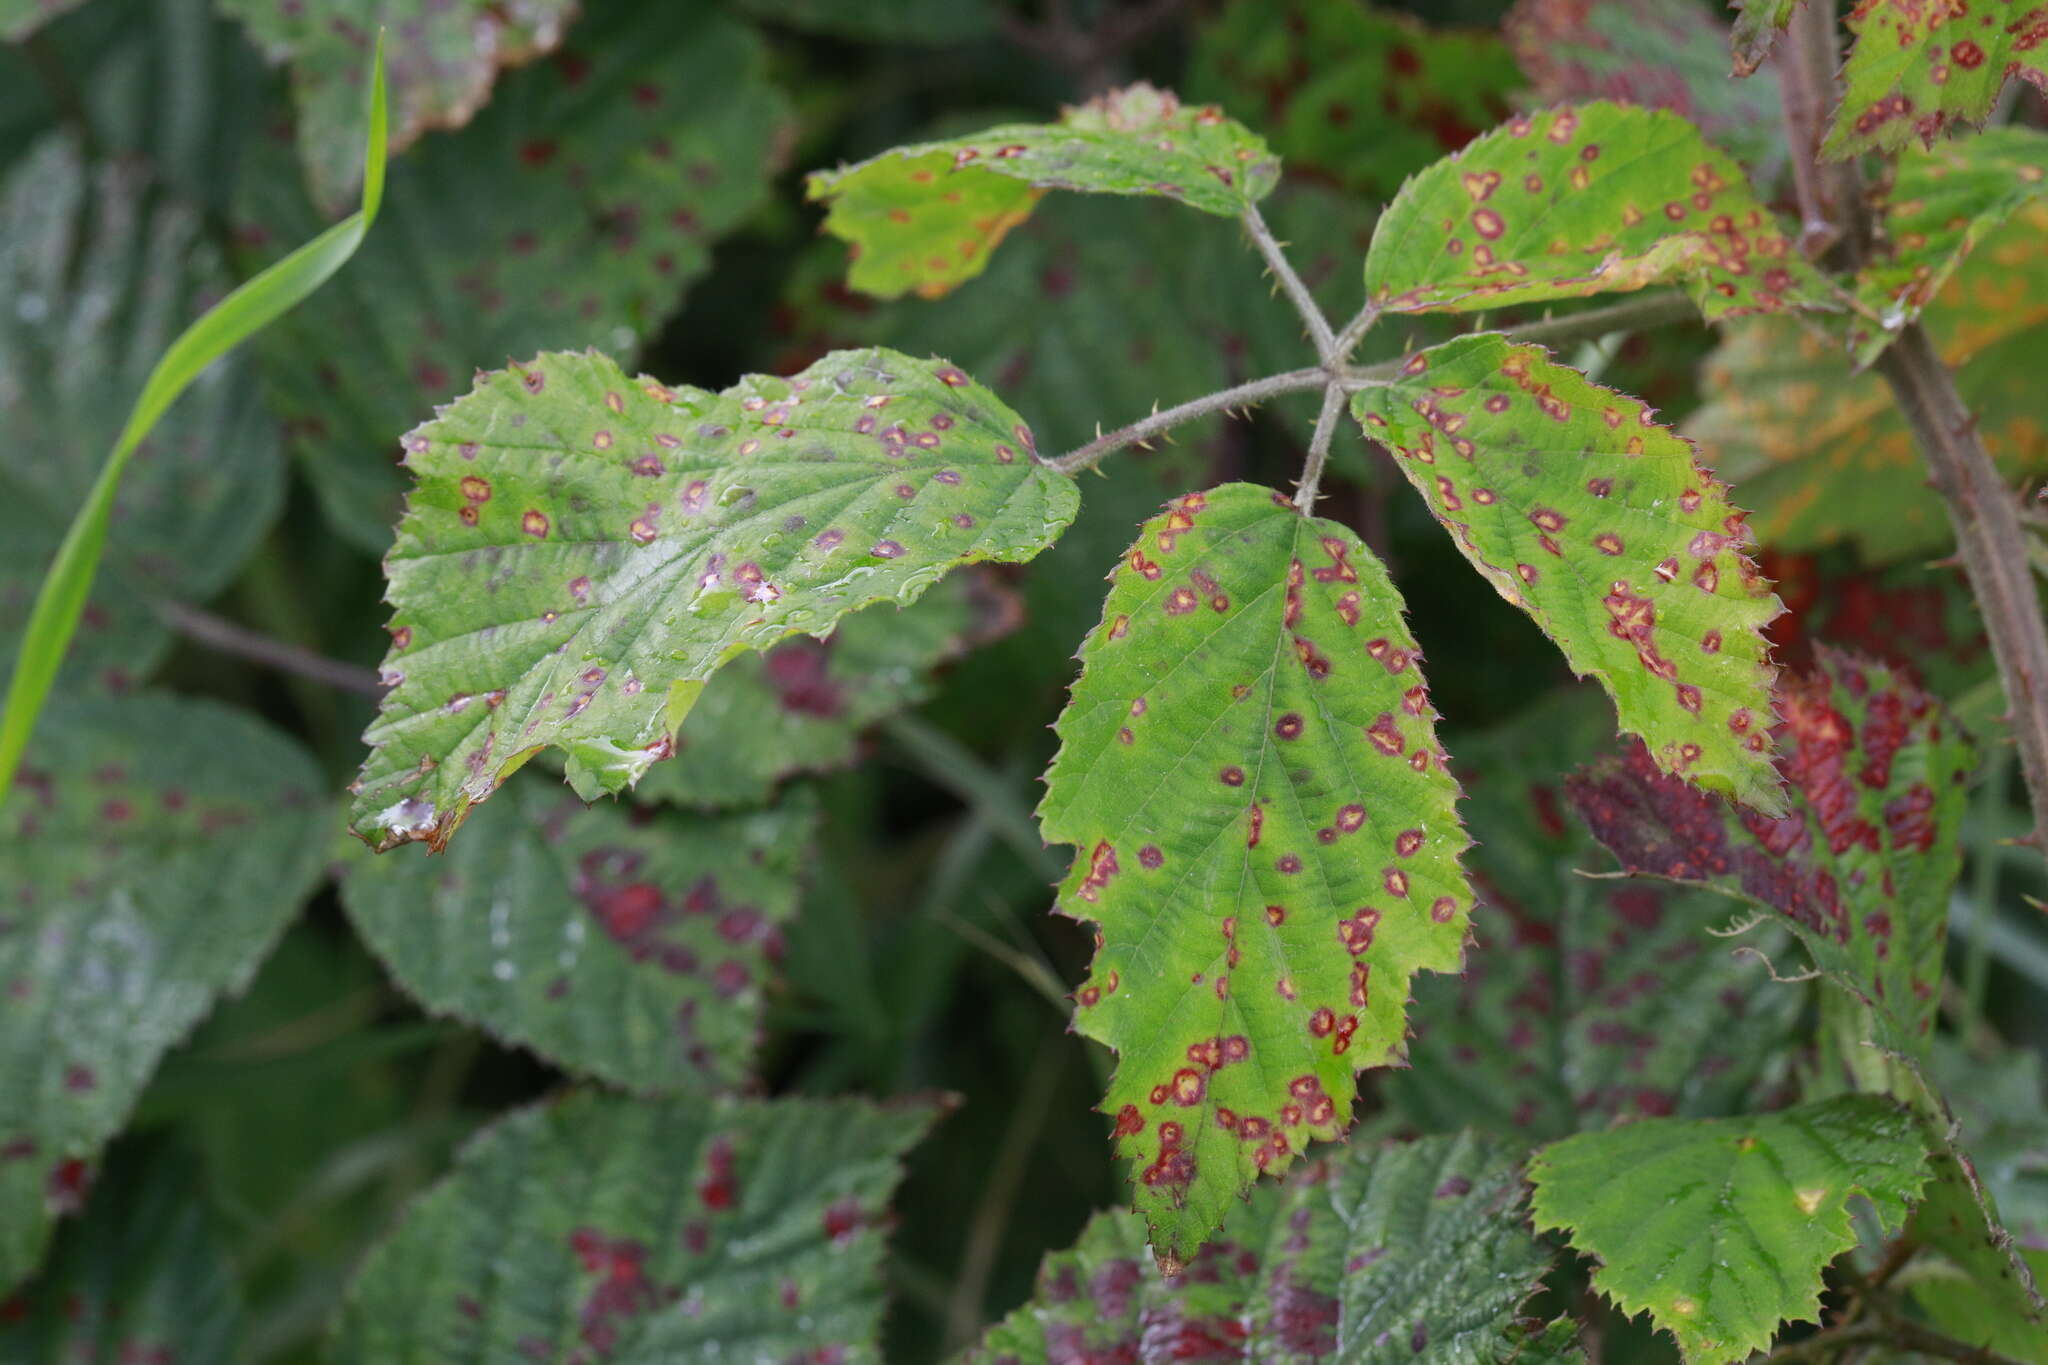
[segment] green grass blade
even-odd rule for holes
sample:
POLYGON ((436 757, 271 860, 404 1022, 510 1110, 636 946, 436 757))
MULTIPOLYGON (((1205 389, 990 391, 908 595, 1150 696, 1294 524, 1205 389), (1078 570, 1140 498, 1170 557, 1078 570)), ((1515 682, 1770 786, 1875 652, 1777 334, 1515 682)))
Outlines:
POLYGON ((128 460, 171 404, 208 365, 307 297, 345 264, 366 236, 381 205, 389 127, 381 34, 373 67, 362 201, 360 210, 246 282, 188 327, 167 349, 151 373, 102 471, 76 516, 39 591, 0 715, 0 803, 5 800, 31 733, 81 617, 104 548, 113 501, 128 460))

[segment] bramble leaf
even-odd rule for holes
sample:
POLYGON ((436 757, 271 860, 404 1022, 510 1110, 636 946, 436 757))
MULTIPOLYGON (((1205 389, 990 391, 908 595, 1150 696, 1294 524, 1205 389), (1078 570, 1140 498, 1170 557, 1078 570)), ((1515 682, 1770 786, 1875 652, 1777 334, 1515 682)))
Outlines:
POLYGON ((735 1087, 750 1075, 767 974, 780 951, 782 928, 795 912, 800 871, 816 812, 809 800, 725 818, 601 805, 587 810, 569 792, 534 778, 517 778, 509 798, 486 812, 444 859, 396 855, 356 865, 343 883, 343 901, 365 940, 405 988, 431 1011, 453 1015, 534 1050, 555 1063, 644 1093, 735 1087))
POLYGON ((1854 36, 1842 70, 1843 98, 1821 149, 1823 155, 1839 159, 1867 152, 1899 150, 1915 135, 1928 147, 1951 125, 1982 125, 2006 81, 2015 75, 2048 91, 2048 7, 2023 8, 2021 0, 1964 0, 1932 7, 1909 0, 1859 0, 1846 17, 1854 36))
POLYGON ((1777 72, 1768 72, 1749 82, 1728 80, 1729 30, 1693 0, 1519 0, 1504 21, 1504 32, 1533 88, 1531 104, 1546 105, 1596 99, 1669 110, 1694 123, 1705 137, 1751 165, 1771 158, 1783 142, 1777 72))
POLYGON ((1735 164, 1678 115, 1602 101, 1520 116, 1411 178, 1378 221, 1364 269, 1369 295, 1389 312, 1467 311, 1636 289, 1666 281, 1682 282, 1708 319, 1795 307, 1834 308, 1829 286, 1803 259, 1735 164))
MULTIPOLYGON (((429 407, 461 392, 471 374, 541 350, 598 346, 631 365, 634 351, 672 315, 688 286, 708 269, 712 244, 759 209, 781 159, 789 107, 769 79, 767 46, 748 29, 696 4, 592 4, 553 58, 501 78, 488 104, 459 132, 428 134, 392 165, 380 227, 340 279, 267 334, 259 353, 271 399, 334 527, 372 555, 388 549, 404 489, 394 441, 429 407), (338 354, 336 336, 361 338, 338 354)), ((285 148, 265 146, 236 212, 245 240, 294 240, 314 218, 285 148)))
POLYGON ((914 601, 949 567, 1031 558, 1074 518, 1075 485, 1037 461, 1028 427, 956 366, 873 350, 831 354, 792 379, 752 375, 721 395, 633 380, 599 354, 553 354, 480 377, 474 390, 405 438, 417 484, 387 563, 394 614, 384 696, 351 818, 357 834, 380 850, 417 838, 441 848, 470 808, 543 746, 562 748, 579 794, 621 790, 672 749, 674 733, 704 684, 724 661, 798 633, 825 633, 848 611, 883 600, 914 601))
MULTIPOLYGON (((1946 550, 1954 541, 1939 499, 1928 493, 1923 460, 1886 386, 1876 374, 1854 375, 1841 346, 1784 319, 1754 319, 1732 326, 1702 373, 1708 402, 1684 426, 1719 470, 1757 509, 1753 525, 1763 543, 1782 549, 1807 548, 1853 537, 1867 560, 1880 562, 1946 550)), ((2048 227, 2048 202, 2025 204, 2004 227, 1988 234, 1943 287, 1924 319, 1991 454, 2011 481, 2048 469, 2048 428, 2043 427, 2036 358, 2048 343, 2048 257, 2038 246, 2048 227)))
POLYGON ((1882 223, 1890 255, 1866 266, 1857 276, 1857 297, 1877 327, 1855 320, 1850 340, 1859 366, 1870 363, 1905 325, 1917 319, 1972 251, 2026 203, 2048 192, 2048 134, 2027 127, 1992 129, 1977 136, 1929 150, 1910 149, 1900 154, 1894 180, 1885 196, 1882 223))
POLYGON ((459 1156, 452 1174, 415 1204, 392 1237, 368 1258, 343 1307, 329 1358, 342 1365, 481 1365, 511 1359, 605 1360, 621 1365, 689 1359, 878 1361, 884 1234, 901 1156, 931 1122, 931 1109, 907 1104, 887 1109, 850 1101, 640 1101, 585 1091, 521 1112, 489 1129, 459 1156))
POLYGON ((1277 184, 1280 164, 1260 138, 1213 106, 1183 106, 1176 96, 1142 83, 1106 93, 1065 111, 1059 124, 1002 125, 969 137, 897 148, 862 163, 810 174, 807 195, 830 206, 823 227, 852 244, 849 281, 854 288, 883 298, 913 290, 934 299, 982 271, 997 241, 1026 218, 1045 189, 1166 197, 1211 214, 1235 217, 1277 184))
POLYGON ((1118 1150, 1137 1168, 1137 1199, 1163 1267, 1186 1262, 1260 1172, 1286 1169, 1309 1139, 1335 1137, 1348 1126, 1355 1072, 1399 1058, 1410 979, 1417 971, 1457 969, 1472 895, 1457 862, 1465 843, 1402 603, 1380 562, 1342 525, 1299 515, 1283 495, 1244 483, 1181 497, 1150 523, 1113 573, 1102 624, 1087 639, 1040 810, 1045 838, 1079 849, 1055 909, 1098 923, 1100 945, 1076 1005, 1075 1028, 1120 1052, 1120 1066, 1101 1108, 1115 1118, 1118 1150))
POLYGON ((207 1206, 198 1163, 174 1149, 156 1147, 115 1162, 93 1192, 84 1216, 58 1235, 52 1255, 37 1278, 0 1306, 0 1357, 15 1365, 66 1365, 102 1361, 147 1365, 238 1360, 244 1309, 234 1258, 207 1206))
POLYGON ((1580 675, 1596 677, 1614 700, 1623 732, 1642 736, 1662 769, 1771 813, 1783 810, 1767 742, 1773 672, 1762 630, 1781 609, 1743 550, 1749 534, 1721 484, 1697 461, 1692 444, 1657 423, 1641 401, 1593 384, 1538 348, 1489 333, 1466 336, 1413 356, 1389 385, 1359 391, 1352 408, 1368 435, 1385 443, 1469 560, 1502 596, 1534 617, 1580 675))
POLYGON ((121 1125, 163 1053, 186 1035, 219 995, 244 985, 315 879, 328 836, 319 771, 296 745, 242 713, 208 702, 142 694, 108 700, 55 699, 45 712, 33 751, 0 815, 0 863, 10 874, 0 892, 0 984, 8 1005, 0 1017, 0 1290, 28 1273, 56 1217, 80 1207, 97 1150, 121 1125))
POLYGON ((427 129, 461 127, 486 102, 500 69, 526 62, 555 48, 577 7, 575 0, 413 0, 367 4, 362 0, 297 0, 221 0, 221 11, 239 20, 272 62, 289 62, 300 155, 317 203, 331 212, 355 193, 361 178, 359 104, 380 26, 388 26, 387 66, 391 113, 389 150, 393 155, 413 144, 427 129))
POLYGON ((1869 1198, 1886 1229, 1899 1228, 1928 1176, 1920 1130, 1911 1116, 1881 1096, 1851 1095, 1768 1114, 1726 1119, 1656 1119, 1572 1137, 1539 1150, 1529 1165, 1536 1226, 1566 1232, 1573 1247, 1601 1260, 1592 1281, 1628 1315, 1645 1311, 1676 1339, 1688 1362, 1733 1362, 1767 1346, 1781 1321, 1818 1321, 1822 1268, 1858 1242, 1847 1208, 1852 1195, 1869 1198))
POLYGON ((1377 199, 1391 195, 1405 178, 1507 117, 1523 81, 1500 35, 1481 28, 1429 28, 1408 15, 1345 0, 1238 0, 1198 30, 1186 87, 1195 95, 1244 112, 1264 132, 1288 166, 1377 199))
MULTIPOLYGON (((1537 1287, 1553 1257, 1527 1229, 1518 1148, 1466 1134, 1374 1147, 1355 1145, 1308 1164, 1282 1184, 1260 1187, 1234 1219, 1233 1237, 1209 1243, 1178 1275, 1162 1278, 1144 1268, 1145 1224, 1130 1212, 1098 1214, 1073 1247, 1045 1258, 1035 1297, 992 1328, 961 1365, 1046 1365, 1095 1360, 1342 1361, 1347 1365, 1463 1365, 1538 1358, 1516 1353, 1515 1310, 1537 1287)), ((1568 1331, 1545 1333, 1546 1359, 1567 1360, 1568 1331)))
POLYGON ((1731 46, 1733 74, 1739 77, 1752 77, 1768 57, 1781 32, 1788 26, 1800 0, 1730 0, 1736 12, 1732 25, 1731 46))
MULTIPOLYGON (((1580 875, 1604 863, 1602 852, 1564 802, 1565 775, 1612 741, 1611 711, 1589 687, 1561 690, 1485 734, 1457 738, 1453 767, 1467 794, 1463 813, 1476 845, 1467 856, 1480 901, 1472 919, 1477 942, 1461 978, 1427 977, 1416 983, 1410 1068, 1386 1074, 1381 1087, 1394 1107, 1426 1132, 1468 1125, 1526 1141, 1608 1126, 1617 1119, 1673 1115, 1705 1117, 1739 1112, 1778 1076, 1791 1054, 1806 994, 1772 980, 1764 964, 1713 935, 1729 917, 1728 901, 1715 893, 1580 875)), ((1743 935, 1742 947, 1780 961, 1791 935, 1768 921, 1743 935)))
POLYGON ((1776 698, 1778 766, 1794 797, 1790 812, 1775 820, 1717 802, 1653 770, 1640 747, 1590 766, 1568 783, 1571 800, 1600 840, 1630 872, 1711 886, 1781 913, 1802 939, 1819 970, 1873 1008, 1882 1046, 1908 1057, 1924 1056, 1937 1002, 1950 891, 1960 864, 1959 827, 1975 748, 1941 707, 1892 668, 1822 649, 1815 672, 1783 680, 1776 698))

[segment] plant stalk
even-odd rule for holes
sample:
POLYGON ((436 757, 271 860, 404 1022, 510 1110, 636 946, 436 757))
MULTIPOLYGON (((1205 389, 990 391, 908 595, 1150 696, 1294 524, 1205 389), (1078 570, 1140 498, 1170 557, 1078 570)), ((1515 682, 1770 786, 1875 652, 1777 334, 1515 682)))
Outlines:
POLYGON ((301 677, 340 691, 379 699, 385 690, 374 671, 339 661, 260 633, 195 607, 166 600, 155 604, 156 613, 174 632, 222 653, 234 655, 274 670, 301 677))
POLYGON ((1339 364, 1338 342, 1327 319, 1268 227, 1255 204, 1248 204, 1241 215, 1243 225, 1305 324, 1318 356, 1326 368, 1339 364))
POLYGON ((1305 516, 1311 514, 1318 495, 1320 481, 1334 437, 1335 427, 1345 404, 1346 390, 1340 382, 1332 380, 1325 386, 1322 404, 1311 439, 1303 472, 1294 501, 1296 509, 1305 516))

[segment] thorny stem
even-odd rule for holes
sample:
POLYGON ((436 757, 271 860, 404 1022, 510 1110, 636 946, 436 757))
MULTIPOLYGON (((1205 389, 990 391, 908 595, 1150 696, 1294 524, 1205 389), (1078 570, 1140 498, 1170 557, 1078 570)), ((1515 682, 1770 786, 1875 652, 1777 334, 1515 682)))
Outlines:
POLYGON ((165 600, 154 604, 158 615, 171 630, 202 645, 283 672, 300 676, 337 690, 377 698, 385 692, 374 671, 345 663, 267 636, 190 605, 165 600))
POLYGON ((1781 69, 1781 100, 1797 200, 1802 218, 1801 247, 1817 260, 1839 247, 1841 256, 1860 256, 1869 243, 1869 230, 1861 209, 1857 169, 1853 161, 1824 162, 1819 151, 1836 93, 1834 78, 1838 58, 1836 0, 1802 0, 1777 54, 1781 69))
MULTIPOLYGON (((2017 500, 1989 456, 1950 373, 1923 326, 1908 323, 1876 362, 1919 446, 1934 488, 1942 496, 1992 648, 2032 806, 2033 828, 2028 840, 2039 854, 2048 857, 2048 626, 2030 569, 2017 500)), ((1825 109, 1835 97, 1836 18, 1834 0, 1807 0, 1793 26, 1801 58, 1786 65, 1780 87, 1794 160, 1817 158, 1817 142, 1801 136, 1800 121, 1811 108, 1825 109)), ((1795 179, 1804 218, 1811 221, 1834 209, 1844 231, 1829 263, 1851 270, 1861 268, 1873 230, 1855 161, 1849 160, 1823 170, 1816 165, 1795 179), (1834 204, 1809 199, 1825 177, 1832 176, 1834 204)))
POLYGON ((1312 435, 1303 472, 1294 501, 1295 508, 1305 516, 1311 514, 1318 494, 1319 484, 1332 442, 1336 425, 1345 403, 1346 391, 1342 383, 1332 379, 1325 387, 1322 404, 1312 435))
POLYGON ((1147 440, 1187 421, 1233 408, 1248 406, 1278 395, 1323 387, 1330 378, 1320 366, 1282 373, 1194 399, 1105 434, 1071 452, 1046 462, 1056 471, 1071 474, 1091 467, 1109 454, 1147 440))
POLYGON ((1305 324, 1321 361, 1327 367, 1336 365, 1341 360, 1335 336, 1326 317, 1295 270, 1254 203, 1247 204, 1241 216, 1243 225, 1305 324))
POLYGON ((1335 343, 1335 351, 1339 360, 1346 360, 1367 331, 1376 323, 1380 314, 1379 303, 1368 301, 1337 335, 1335 343))

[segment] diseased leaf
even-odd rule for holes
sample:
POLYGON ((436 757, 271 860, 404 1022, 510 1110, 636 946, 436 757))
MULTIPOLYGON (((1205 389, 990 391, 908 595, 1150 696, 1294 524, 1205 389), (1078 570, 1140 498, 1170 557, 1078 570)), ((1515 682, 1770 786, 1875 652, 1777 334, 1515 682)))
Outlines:
POLYGON ((198 1164, 174 1150, 145 1148, 148 1160, 117 1160, 92 1194, 85 1216, 61 1232, 42 1274, 11 1299, 0 1301, 0 1357, 15 1365, 70 1365, 103 1361, 113 1365, 170 1365, 174 1362, 225 1362, 238 1358, 244 1306, 233 1258, 203 1198, 198 1164))
MULTIPOLYGON (((1784 319, 1756 319, 1733 326, 1703 372, 1707 404, 1684 425, 1718 470, 1756 509, 1754 528, 1763 543, 1782 549, 1802 549, 1853 538, 1867 560, 1882 562, 1943 551, 1954 543, 1940 501, 1927 491, 1925 466, 1886 386, 1876 375, 1853 375, 1841 347, 1784 319)), ((2048 227, 2048 204, 2037 200, 2021 208, 2004 227, 1989 234, 1943 287, 1924 318, 1989 451, 2011 482, 2048 469, 2048 435, 2035 359, 2048 344, 2048 257, 2038 246, 2048 227)))
POLYGON ((456 1016, 532 1049, 559 1065, 646 1093, 735 1087, 750 1075, 766 980, 797 902, 798 881, 816 812, 810 800, 724 818, 600 805, 588 809, 561 787, 530 777, 517 779, 510 797, 487 811, 443 860, 422 853, 366 860, 343 883, 344 903, 364 938, 405 988, 431 1010, 456 1016))
POLYGON ((473 391, 405 438, 417 484, 387 563, 394 614, 385 694, 351 819, 357 833, 379 850, 417 838, 441 848, 473 804, 542 747, 562 748, 579 794, 621 790, 672 749, 674 733, 704 684, 724 661, 800 632, 825 633, 848 611, 883 600, 913 601, 947 569, 984 560, 1026 560, 1049 544, 1075 515, 1075 485, 1036 460, 1030 430, 991 393, 952 365, 876 350, 832 354, 791 379, 752 375, 721 395, 633 380, 599 354, 552 354, 481 377, 473 391))
MULTIPOLYGON (((961 1365, 1056 1365, 1080 1361, 1160 1360, 1338 1362, 1344 1365, 1487 1365, 1495 1361, 1578 1358, 1517 1353, 1516 1308, 1534 1292, 1552 1256, 1526 1229, 1518 1148, 1466 1134, 1377 1147, 1353 1146, 1306 1165, 1283 1184, 1262 1186, 1235 1216, 1232 1237, 1208 1243, 1180 1274, 1161 1278, 1144 1267, 1145 1224, 1132 1213, 1099 1213, 1071 1249, 1046 1257, 1033 1298, 991 1329, 961 1365)), ((1560 1350, 1573 1330, 1545 1335, 1560 1350)))
MULTIPOLYGON (((2018 1220, 2019 1237, 2006 1223, 2007 1196, 2023 1220, 2040 1209, 1997 1163, 2010 1159, 2013 1151, 1981 1126, 1967 1136, 1990 1160, 1984 1168, 1956 1142, 1955 1117, 1944 1109, 1926 1123, 1937 1145, 1930 1159, 1932 1175, 1908 1233, 1945 1259, 1912 1281, 1915 1299, 1930 1307, 1930 1315, 1972 1343, 2009 1347, 2028 1359, 2048 1337, 2048 1308, 2038 1288, 2048 1259, 2025 1246, 2038 1243, 2039 1226, 2018 1220)), ((2033 1100, 2029 1136, 2037 1148, 2040 1140, 2039 1101, 2033 1100)), ((1958 1090, 1962 1101, 1985 1098, 1958 1090)), ((2032 1152, 2038 1178, 2042 1153, 2032 1152)))
POLYGON ((1762 65, 1791 18, 1800 0, 1729 0, 1735 12, 1731 36, 1732 72, 1739 77, 1751 77, 1762 65))
MULTIPOLYGON (((1480 901, 1473 920, 1476 942, 1462 978, 1428 977, 1416 983, 1410 1068, 1386 1074, 1382 1088, 1399 1112, 1428 1132, 1468 1125, 1523 1140, 1550 1138, 1636 1116, 1720 1116, 1746 1109, 1790 1057, 1806 995, 1772 979, 1764 964, 1713 935, 1730 916, 1725 896, 1579 875, 1604 864, 1603 854, 1563 799, 1566 774, 1612 741, 1612 715, 1590 688, 1563 690, 1486 734, 1459 738, 1454 769, 1466 791, 1465 819, 1476 841, 1468 857, 1480 901)), ((1782 960, 1791 935, 1768 922, 1743 935, 1742 946, 1770 960, 1782 960)))
POLYGON ((1729 30, 1694 0, 1519 0, 1504 22, 1507 39, 1533 87, 1534 102, 1542 105, 1597 99, 1670 110, 1695 124, 1706 138, 1751 165, 1775 157, 1783 141, 1777 74, 1774 70, 1744 84, 1728 80, 1729 30))
MULTIPOLYGON (((380 228, 334 285, 267 333, 260 354, 272 400, 335 528, 373 555, 388 549, 403 490, 396 441, 431 404, 446 401, 472 372, 541 350, 598 346, 631 363, 632 353, 671 316, 689 285, 708 268, 710 245, 760 208, 781 159, 788 105, 768 79, 766 46, 746 28, 697 5, 594 4, 551 60, 505 75, 482 112, 462 131, 427 135, 393 164, 380 228)), ((260 243, 294 239, 314 217, 282 152, 272 147, 238 209, 244 237, 260 243)))
POLYGON ((1852 1195, 1869 1199, 1886 1229, 1898 1229, 1928 1176, 1920 1131, 1911 1116, 1880 1096, 1850 1095, 1769 1114, 1727 1119, 1655 1119, 1569 1138, 1540 1150, 1529 1164, 1537 1228, 1565 1231, 1573 1247, 1600 1260, 1592 1283, 1629 1315, 1647 1310, 1656 1324, 1673 1335, 1688 1362, 1732 1362, 1768 1346, 1781 1321, 1818 1321, 1822 1268, 1858 1242, 1847 1208, 1852 1195))
POLYGON ((394 154, 412 145, 427 129, 461 127, 484 103, 501 68, 518 64, 555 48, 577 7, 576 0, 309 0, 222 0, 221 10, 239 20, 272 61, 290 63, 300 155, 316 199, 328 212, 338 209, 356 192, 361 178, 360 101, 380 28, 388 32, 387 65, 391 107, 390 150, 394 154))
POLYGON ((1822 649, 1815 672, 1785 679, 1776 698, 1778 766, 1794 797, 1791 810, 1776 820, 1721 804, 1654 771, 1640 748, 1591 766, 1568 783, 1571 799, 1598 838, 1630 872, 1711 886, 1784 914, 1822 973, 1871 1006, 1879 1021, 1879 1043, 1908 1057, 1924 1056, 1937 1002, 1949 894, 1960 864, 1959 828, 1975 747, 1934 700, 1887 666, 1822 649))
POLYGON ((1643 737, 1662 769, 1771 813, 1784 809, 1768 751, 1772 669, 1762 628, 1781 610, 1744 551, 1748 536, 1742 516, 1688 442, 1657 423, 1642 402, 1591 383, 1535 346, 1514 344, 1498 334, 1475 334, 1414 355, 1387 386, 1359 391, 1352 407, 1368 435, 1385 443, 1469 560, 1505 599, 1532 615, 1580 675, 1596 677, 1614 700, 1623 732, 1643 737))
POLYGON ((1602 101, 1520 116, 1410 179, 1379 220, 1364 267, 1368 293, 1388 312, 1466 311, 1636 289, 1666 281, 1683 283, 1708 319, 1794 307, 1833 308, 1829 286, 1802 258, 1776 220, 1756 198, 1741 170, 1678 115, 1602 101))
POLYGON ((0 39, 9 42, 21 41, 44 24, 81 4, 84 0, 0 0, 0 39))
POLYGON ((1866 266, 1857 277, 1857 298, 1876 326, 1855 318, 1849 338, 1859 366, 1868 364, 1932 301, 1977 244, 2001 226, 2017 209, 2048 191, 2048 134, 2027 127, 1992 129, 1977 136, 1929 150, 1909 149, 1900 155, 1894 180, 1885 198, 1882 220, 1889 256, 1866 266))
POLYGON ((1824 156, 1843 158, 1866 152, 1899 150, 1915 135, 1928 147, 1949 127, 1982 125, 2005 82, 2015 75, 2048 91, 2048 8, 2025 0, 1961 0, 1930 6, 1914 0, 1859 0, 1846 17, 1854 36, 1842 72, 1844 95, 1821 150, 1824 156))
POLYGON ((1106 93, 1065 111, 1059 124, 1005 124, 969 137, 897 148, 859 164, 813 173, 807 181, 809 198, 830 205, 823 227, 852 244, 849 283, 864 292, 888 299, 914 289, 921 297, 936 298, 982 271, 995 244, 1027 216, 1045 189, 1168 197, 1209 213, 1234 218, 1277 184, 1280 164, 1260 138, 1213 106, 1183 106, 1176 96, 1142 83, 1106 93))
POLYGON ((35 747, 0 818, 0 863, 10 874, 0 890, 0 986, 8 1006, 0 1018, 0 1289, 21 1279, 32 1266, 55 1218, 81 1206, 98 1147, 119 1128, 162 1054, 187 1033, 221 993, 240 989, 313 883, 328 835, 319 772, 296 745, 240 712, 207 702, 144 694, 108 700, 55 699, 45 713, 35 747))
POLYGON ((1401 601, 1378 560, 1342 525, 1299 515, 1283 495, 1248 484, 1185 495, 1147 525, 1112 577, 1102 624, 1087 640, 1040 811, 1045 838, 1079 850, 1055 909, 1099 925, 1099 949, 1077 1001, 1075 1028, 1121 1054, 1102 1112, 1115 1117, 1117 1148, 1136 1168, 1137 1198, 1162 1266, 1183 1264, 1225 1219, 1236 1197, 1263 1171, 1283 1171, 1311 1138, 1338 1136, 1348 1125, 1355 1072, 1399 1058, 1410 978, 1418 971, 1456 969, 1472 895, 1457 862, 1465 843, 1401 601))
POLYGON ((880 720, 921 703, 931 694, 931 671, 967 650, 1012 630, 1021 608, 1015 596, 989 573, 970 571, 947 576, 913 606, 899 610, 887 602, 852 614, 826 638, 792 637, 763 654, 746 653, 720 669, 693 706, 675 741, 676 755, 655 765, 636 788, 638 796, 701 809, 764 803, 782 781, 800 774, 827 772, 854 763, 864 732, 880 720))
POLYGON ((899 1159, 930 1123, 931 1109, 906 1105, 884 1110, 856 1101, 639 1101, 584 1091, 517 1114, 488 1130, 463 1153, 450 1176, 415 1204, 392 1238, 368 1258, 342 1310, 330 1357, 339 1365, 480 1365, 524 1359, 606 1361, 619 1365, 687 1359, 880 1361, 876 1340, 883 1304, 881 1269, 888 1200, 900 1176, 899 1159))
POLYGON ((1288 166, 1377 199, 1393 194, 1404 179, 1508 116, 1523 80, 1499 35, 1480 28, 1428 28, 1407 14, 1369 8, 1353 0, 1238 0, 1198 30, 1187 87, 1198 97, 1211 98, 1253 117, 1288 166))
MULTIPOLYGON (((11 673, 36 596, 77 509, 85 503, 127 415, 123 404, 141 392, 151 369, 179 329, 225 292, 231 282, 195 211, 154 187, 147 167, 125 159, 92 165, 68 135, 40 141, 0 189, 0 293, 12 302, 0 311, 0 422, 0 674, 11 673)), ((252 364, 232 356, 197 380, 138 449, 116 494, 106 552, 65 664, 67 678, 120 687, 149 676, 170 638, 152 608, 152 599, 206 600, 224 586, 275 519, 283 494, 283 470, 275 427, 263 410, 252 364)))
POLYGON ((1885 662, 1937 695, 1962 698, 1995 675, 1984 624, 1960 564, 1907 563, 1880 569, 1860 569, 1847 551, 1823 555, 1775 553, 1765 550, 1761 567, 1773 579, 1788 610, 1771 627, 1775 656, 1786 669, 1802 670, 1811 667, 1815 645, 1823 642, 1885 662))

